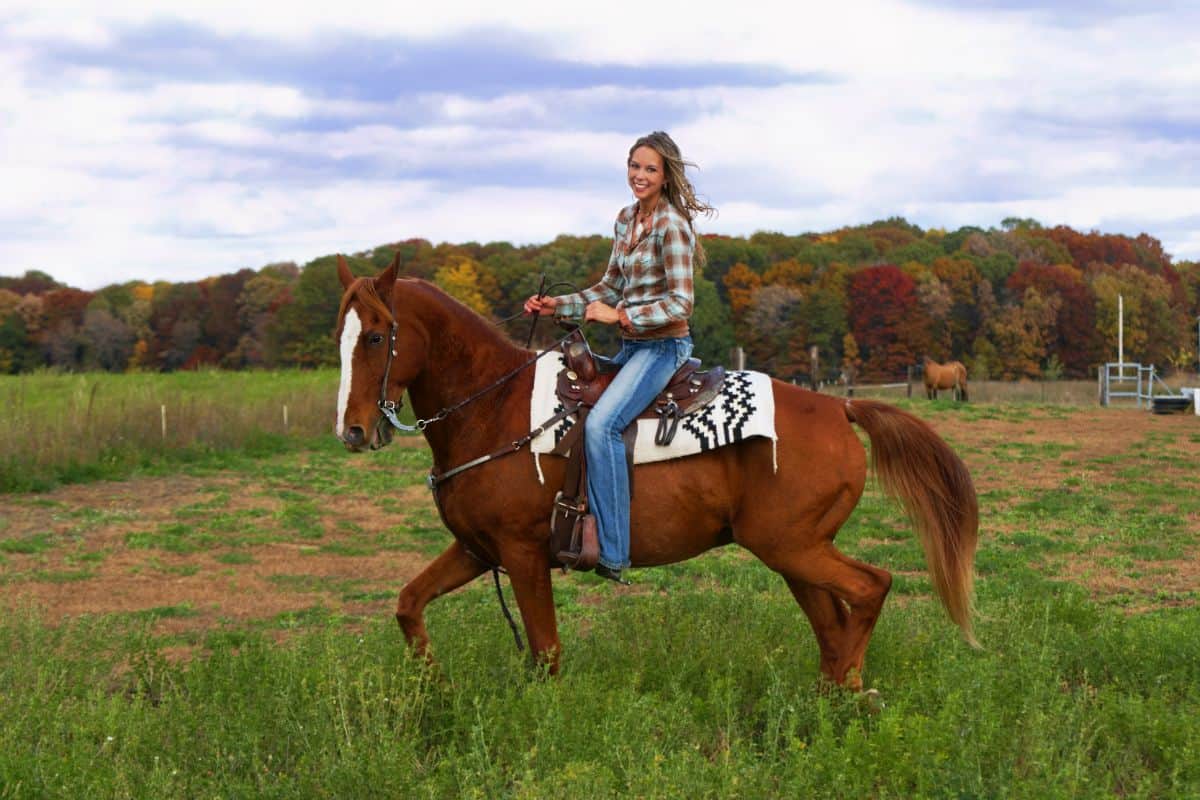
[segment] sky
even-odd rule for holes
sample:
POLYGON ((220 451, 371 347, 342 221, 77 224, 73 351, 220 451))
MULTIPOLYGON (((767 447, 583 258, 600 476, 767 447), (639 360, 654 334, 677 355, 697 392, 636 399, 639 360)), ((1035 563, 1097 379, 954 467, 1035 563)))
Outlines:
POLYGON ((851 3, 697 2, 420 3, 186 2, 26 3, 0 2, 0 276, 37 269, 86 290, 133 279, 183 281, 418 237, 434 241, 540 243, 562 234, 610 234, 616 210, 630 202, 623 165, 632 141, 651 130, 668 130, 696 167, 690 178, 719 214, 698 224, 701 232, 744 236, 760 229, 799 235, 900 215, 923 227, 997 226, 1010 215, 1088 230, 1157 236, 1177 259, 1200 259, 1200 3, 1102 0, 1036 3, 1019 0, 862 0, 851 3))

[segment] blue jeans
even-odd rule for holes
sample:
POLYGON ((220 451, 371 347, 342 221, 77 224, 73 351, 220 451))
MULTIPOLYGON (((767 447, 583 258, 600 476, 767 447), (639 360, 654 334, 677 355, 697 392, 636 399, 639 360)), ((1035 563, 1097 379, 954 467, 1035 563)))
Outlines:
POLYGON ((690 357, 693 347, 691 336, 642 341, 625 340, 619 353, 611 360, 622 368, 588 415, 585 425, 585 444, 587 460, 587 486, 590 510, 596 517, 600 549, 599 562, 610 569, 618 570, 629 566, 630 538, 630 492, 623 432, 666 386, 671 376, 690 357))

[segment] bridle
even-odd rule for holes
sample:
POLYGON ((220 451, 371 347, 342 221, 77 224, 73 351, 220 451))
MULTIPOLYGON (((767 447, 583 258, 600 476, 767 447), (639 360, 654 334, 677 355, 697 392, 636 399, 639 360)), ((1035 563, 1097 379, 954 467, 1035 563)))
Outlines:
MULTIPOLYGON (((423 432, 428 425, 442 420, 454 412, 502 385, 546 355, 555 351, 575 333, 574 329, 551 346, 540 352, 487 386, 455 404, 442 408, 431 417, 417 420, 415 425, 408 425, 399 421, 398 414, 402 406, 402 399, 393 401, 387 397, 393 360, 396 356, 396 345, 398 330, 398 320, 395 308, 395 294, 394 289, 389 298, 389 312, 392 318, 388 339, 386 359, 377 405, 383 416, 397 429, 407 432, 423 432)), ((537 296, 541 298, 560 285, 575 288, 570 282, 559 281, 546 288, 543 274, 537 296)), ((522 311, 496 322, 497 327, 524 315, 522 311)), ((534 315, 528 339, 530 344, 540 315, 534 315)), ((577 328, 581 329, 588 325, 586 321, 577 328)))

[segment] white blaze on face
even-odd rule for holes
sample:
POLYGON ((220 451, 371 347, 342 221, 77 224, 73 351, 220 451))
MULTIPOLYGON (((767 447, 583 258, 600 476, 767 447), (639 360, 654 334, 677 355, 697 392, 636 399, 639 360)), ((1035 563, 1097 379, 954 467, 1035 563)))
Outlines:
POLYGON ((339 438, 343 435, 345 424, 345 418, 351 387, 353 359, 354 351, 362 331, 361 321, 355 309, 351 308, 346 311, 340 345, 341 374, 338 395, 336 433, 339 438))

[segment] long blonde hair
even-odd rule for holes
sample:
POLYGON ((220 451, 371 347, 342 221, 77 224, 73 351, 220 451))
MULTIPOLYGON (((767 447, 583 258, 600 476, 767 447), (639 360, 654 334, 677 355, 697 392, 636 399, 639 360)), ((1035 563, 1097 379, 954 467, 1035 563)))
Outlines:
MULTIPOLYGON (((694 187, 686 175, 685 167, 690 166, 696 168, 696 164, 684 159, 678 146, 667 132, 655 131, 636 140, 629 151, 629 159, 637 149, 644 146, 649 147, 659 154, 663 161, 666 178, 662 191, 669 203, 682 215, 686 218, 695 235, 694 220, 699 213, 710 218, 717 210, 707 203, 697 198, 694 187)), ((694 259, 702 267, 706 259, 702 244, 696 238, 694 259)))

